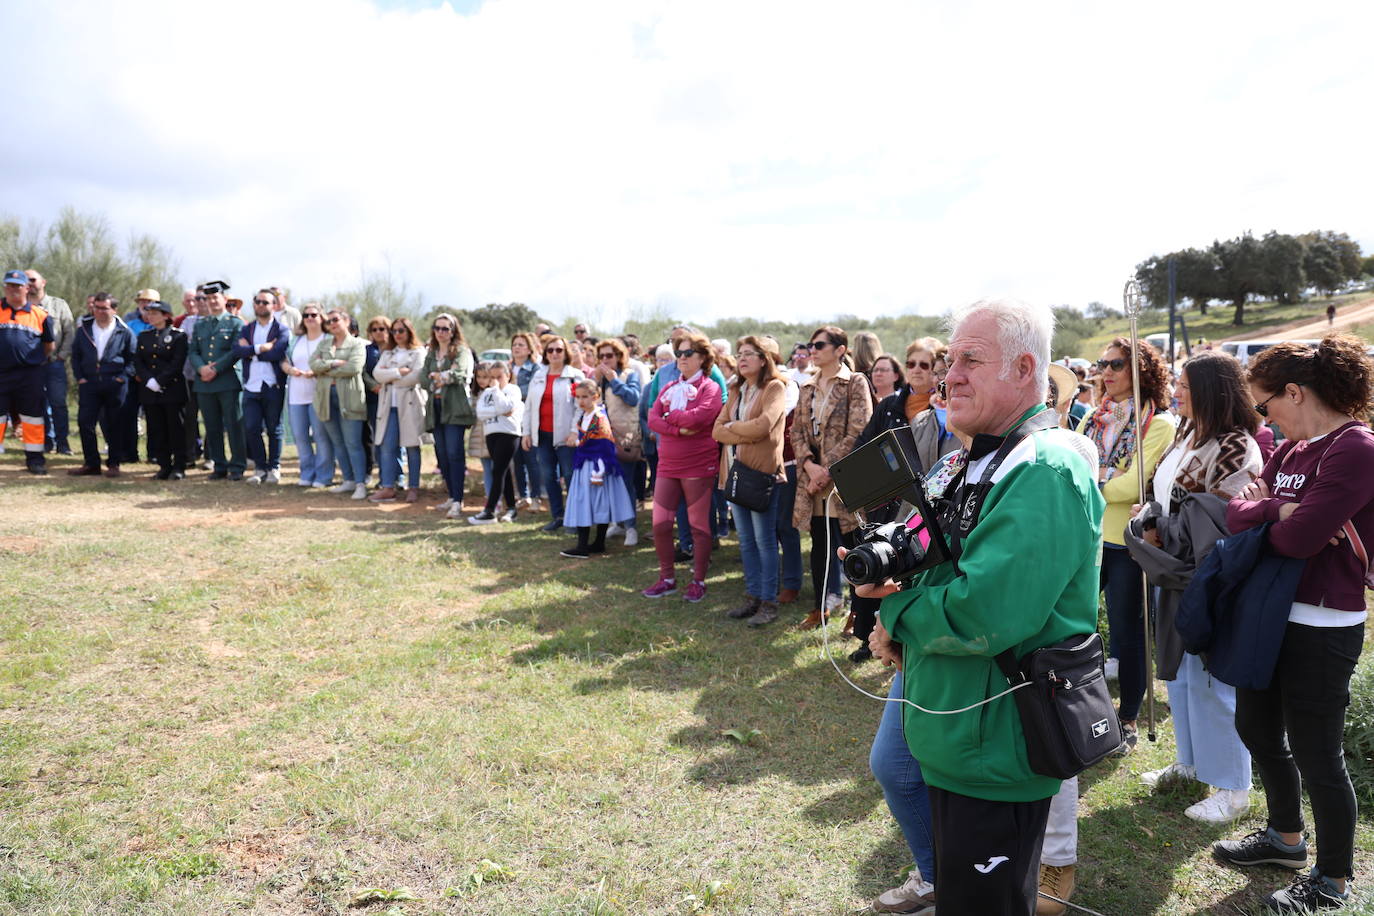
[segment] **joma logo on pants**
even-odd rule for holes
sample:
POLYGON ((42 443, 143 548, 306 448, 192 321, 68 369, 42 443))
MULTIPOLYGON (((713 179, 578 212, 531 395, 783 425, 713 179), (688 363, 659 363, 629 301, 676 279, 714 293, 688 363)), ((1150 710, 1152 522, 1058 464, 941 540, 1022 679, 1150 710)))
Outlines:
POLYGON ((1274 491, 1285 490, 1297 491, 1301 489, 1305 483, 1306 478, 1306 474, 1291 474, 1277 473, 1275 479, 1274 491))

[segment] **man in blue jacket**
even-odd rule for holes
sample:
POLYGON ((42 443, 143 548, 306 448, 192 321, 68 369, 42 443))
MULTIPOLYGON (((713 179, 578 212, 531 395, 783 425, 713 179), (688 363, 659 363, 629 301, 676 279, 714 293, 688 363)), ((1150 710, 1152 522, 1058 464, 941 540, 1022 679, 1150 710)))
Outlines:
POLYGON ((101 475, 101 461, 96 434, 97 423, 104 432, 107 449, 105 477, 120 477, 120 461, 128 447, 123 441, 123 431, 119 422, 120 411, 129 395, 135 349, 134 336, 130 329, 116 314, 117 300, 107 292, 100 292, 94 297, 90 315, 83 317, 78 324, 72 350, 72 371, 78 385, 78 427, 83 453, 83 465, 68 471, 71 476, 101 475))
POLYGON ((243 419, 248 455, 254 465, 254 473, 245 479, 250 484, 279 483, 283 432, 282 418, 285 396, 285 373, 282 367, 289 340, 289 332, 273 310, 276 298, 270 289, 258 290, 252 301, 256 320, 243 326, 233 352, 239 360, 243 389, 243 419), (265 430, 267 437, 266 449, 262 437, 265 430))

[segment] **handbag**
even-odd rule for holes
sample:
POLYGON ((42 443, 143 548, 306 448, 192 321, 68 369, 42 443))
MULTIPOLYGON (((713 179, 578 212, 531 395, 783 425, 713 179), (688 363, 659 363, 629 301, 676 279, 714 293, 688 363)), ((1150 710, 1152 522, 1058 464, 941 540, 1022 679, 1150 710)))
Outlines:
POLYGON ((1102 641, 1099 633, 1073 637, 1033 651, 1017 662, 1010 649, 997 655, 995 660, 1008 682, 1015 689, 1014 697, 1022 725, 1030 769, 1040 775, 1060 779, 1072 778, 1121 747, 1122 735, 1105 676, 1102 641))
POLYGON ((755 512, 765 512, 771 503, 772 493, 776 480, 776 476, 750 467, 737 458, 730 464, 723 491, 726 500, 755 512))

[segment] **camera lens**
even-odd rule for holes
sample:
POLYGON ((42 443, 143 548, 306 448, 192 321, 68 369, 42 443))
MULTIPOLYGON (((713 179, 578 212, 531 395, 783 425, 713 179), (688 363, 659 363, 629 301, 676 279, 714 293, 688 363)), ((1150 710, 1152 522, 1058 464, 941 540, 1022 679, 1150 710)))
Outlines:
POLYGON ((846 555, 843 565, 845 575, 851 584, 858 585, 880 583, 889 576, 896 553, 889 543, 882 541, 875 541, 855 548, 846 555))

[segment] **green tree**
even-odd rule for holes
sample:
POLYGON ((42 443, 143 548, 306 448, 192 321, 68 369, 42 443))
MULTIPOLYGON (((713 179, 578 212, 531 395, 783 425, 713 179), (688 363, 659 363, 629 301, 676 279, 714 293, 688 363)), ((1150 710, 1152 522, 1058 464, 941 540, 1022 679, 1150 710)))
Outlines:
POLYGON ((417 331, 422 330, 419 321, 426 312, 423 296, 417 291, 412 291, 404 278, 397 278, 388 264, 384 269, 372 270, 364 268, 360 273, 359 283, 355 287, 314 297, 325 308, 341 308, 362 323, 376 314, 392 318, 407 317, 417 324, 417 331))
POLYGON ((1305 247, 1301 240, 1293 236, 1272 231, 1264 236, 1260 243, 1261 256, 1263 260, 1263 287, 1260 292, 1272 297, 1280 303, 1289 304, 1299 301, 1305 288, 1308 284, 1304 269, 1305 247))
POLYGON ((1340 254, 1328 240, 1319 236, 1310 237, 1305 249, 1303 267, 1309 283, 1317 289, 1329 296, 1337 292, 1347 279, 1341 260, 1340 254))
POLYGON ((1215 240, 1210 249, 1220 264, 1219 279, 1219 288, 1221 296, 1232 303, 1235 309, 1232 323, 1236 326, 1243 326, 1245 305, 1250 296, 1261 292, 1265 285, 1265 263, 1260 243, 1247 231, 1240 237, 1223 242, 1215 240))
POLYGON ((508 341, 518 331, 532 331, 540 318, 536 312, 524 304, 519 302, 506 305, 492 303, 466 313, 467 317, 471 322, 479 325, 494 339, 508 341))

